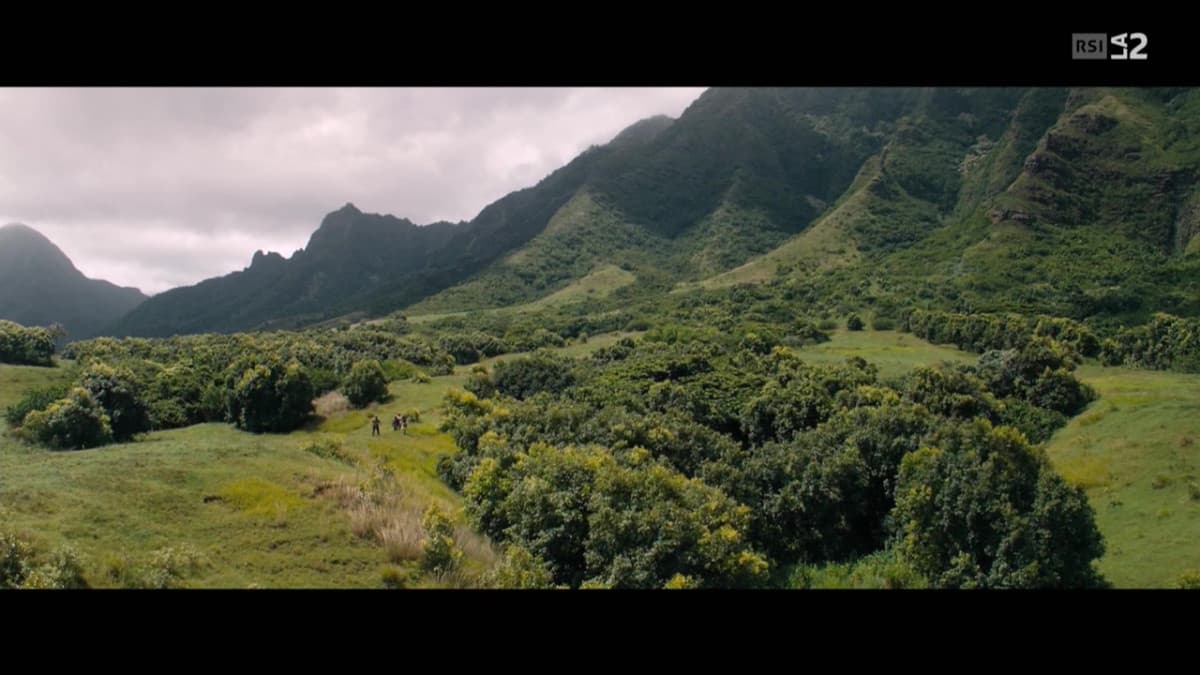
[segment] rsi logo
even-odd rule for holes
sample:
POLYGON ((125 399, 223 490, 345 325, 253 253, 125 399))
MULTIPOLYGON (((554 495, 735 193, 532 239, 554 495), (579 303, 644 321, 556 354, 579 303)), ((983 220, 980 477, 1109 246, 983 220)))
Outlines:
POLYGON ((1110 38, 1105 34, 1072 34, 1072 58, 1076 60, 1148 60, 1148 54, 1144 51, 1148 44, 1148 39, 1145 33, 1123 33, 1114 35, 1110 38), (1107 49, 1111 42, 1112 49, 1107 49))

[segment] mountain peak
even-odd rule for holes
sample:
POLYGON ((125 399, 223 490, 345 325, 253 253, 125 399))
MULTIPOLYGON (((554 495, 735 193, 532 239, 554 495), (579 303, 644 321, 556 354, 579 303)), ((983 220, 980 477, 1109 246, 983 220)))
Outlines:
POLYGON ((6 239, 19 237, 29 241, 42 241, 53 246, 53 245, 47 237, 35 229, 22 223, 10 223, 0 227, 0 235, 6 239))
POLYGON ((640 120, 627 127, 611 140, 609 144, 622 144, 645 143, 651 141, 660 133, 674 123, 675 119, 669 116, 660 114, 640 120))
POLYGON ((24 224, 15 223, 0 226, 0 287, 5 290, 0 296, 0 318, 12 320, 25 325, 63 324, 74 338, 92 335, 142 301, 145 297, 136 289, 120 288, 108 282, 86 278, 51 240, 35 229, 24 224))
POLYGON ((270 252, 265 252, 260 249, 254 253, 252 260, 252 264, 260 264, 265 261, 273 261, 277 260, 282 261, 283 259, 282 255, 277 252, 272 251, 270 252))
POLYGON ((49 267, 66 270, 76 273, 73 264, 52 241, 36 229, 20 223, 13 223, 0 227, 0 263, 7 267, 49 267))

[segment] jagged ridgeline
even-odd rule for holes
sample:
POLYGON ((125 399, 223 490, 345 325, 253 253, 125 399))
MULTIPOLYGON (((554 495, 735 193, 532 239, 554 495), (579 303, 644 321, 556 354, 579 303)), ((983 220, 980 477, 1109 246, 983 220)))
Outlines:
POLYGON ((247 270, 155 296, 112 327, 116 334, 146 335, 295 327, 341 318, 448 312, 587 298, 597 310, 667 293, 761 281, 788 286, 823 302, 896 308, 918 305, 954 311, 1016 312, 1069 317, 1098 324, 1141 323, 1157 311, 1186 315, 1200 314, 1200 96, 1193 89, 1037 89, 766 88, 708 90, 677 119, 658 117, 636 123, 604 146, 592 147, 535 186, 504 196, 469 222, 424 225, 347 206, 328 215, 303 250, 290 257, 257 254, 247 270))

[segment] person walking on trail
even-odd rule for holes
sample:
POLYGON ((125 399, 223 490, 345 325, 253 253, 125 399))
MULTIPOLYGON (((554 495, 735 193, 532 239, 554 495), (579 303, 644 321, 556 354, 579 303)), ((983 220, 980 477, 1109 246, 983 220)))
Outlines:
POLYGON ((401 419, 399 413, 394 415, 392 422, 392 427, 394 432, 399 430, 401 425, 401 419))
POLYGON ((377 415, 373 415, 371 419, 372 431, 372 436, 380 435, 380 421, 377 415))
POLYGON ((406 435, 407 434, 408 420, 407 414, 400 417, 400 425, 402 429, 402 433, 406 435))

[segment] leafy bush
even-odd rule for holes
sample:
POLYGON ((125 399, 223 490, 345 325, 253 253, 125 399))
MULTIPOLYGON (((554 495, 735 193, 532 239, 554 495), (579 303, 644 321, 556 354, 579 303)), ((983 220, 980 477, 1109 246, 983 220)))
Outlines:
POLYGON ((1159 313, 1146 325, 1123 328, 1113 337, 1104 341, 1100 357, 1106 365, 1124 364, 1137 367, 1195 373, 1200 371, 1200 320, 1183 318, 1159 313))
POLYGON ((32 564, 33 551, 27 542, 10 532, 0 531, 0 589, 6 589, 18 588, 23 584, 32 564))
POLYGON ((493 588, 512 589, 546 589, 554 587, 553 578, 545 563, 521 546, 511 545, 506 548, 503 556, 498 565, 487 574, 485 584, 493 588))
POLYGON ((1047 338, 1082 356, 1098 356, 1101 352, 1101 343, 1091 328, 1070 319, 1051 317, 1028 317, 1016 314, 966 314, 921 310, 914 310, 907 313, 902 327, 915 335, 936 344, 954 344, 961 349, 978 353, 990 350, 1022 349, 1033 338, 1047 338))
POLYGON ((455 544, 453 538, 454 529, 453 524, 449 519, 435 504, 430 504, 422 519, 422 526, 426 533, 426 538, 422 543, 422 569, 437 574, 446 574, 457 568, 462 558, 462 552, 455 544))
POLYGON ((827 329, 823 329, 817 324, 809 320, 802 319, 795 322, 789 331, 785 339, 788 344, 795 346, 803 346, 828 342, 830 338, 826 331, 836 327, 835 323, 833 327, 827 329))
POLYGON ((25 416, 22 432, 27 438, 57 450, 80 449, 95 447, 112 442, 113 437, 109 419, 103 409, 86 389, 75 387, 65 397, 51 404, 44 410, 32 411, 25 416))
POLYGON ((0 363, 23 365, 48 366, 53 365, 52 358, 55 352, 54 338, 50 331, 40 327, 25 327, 12 321, 0 320, 0 363))
POLYGON ((389 359, 380 363, 384 371, 385 378, 388 382, 412 378, 417 373, 417 367, 413 364, 407 361, 400 359, 389 359))
POLYGON ((151 429, 159 430, 183 427, 189 425, 189 420, 187 412, 177 399, 163 399, 154 401, 149 408, 149 424, 151 429))
POLYGON ((542 391, 555 393, 563 391, 574 382, 571 359, 560 357, 548 351, 539 351, 526 358, 518 358, 502 361, 495 364, 490 380, 498 393, 516 398, 522 399, 542 391))
POLYGON ((75 549, 69 546, 64 546, 53 551, 46 562, 31 569, 22 584, 21 588, 34 589, 80 589, 89 587, 83 573, 84 566, 82 557, 75 549))
POLYGON ((54 550, 39 564, 37 554, 27 542, 10 532, 0 531, 0 589, 76 589, 89 587, 83 575, 83 562, 81 556, 69 545, 54 550))
POLYGON ((149 430, 151 422, 148 406, 139 393, 141 386, 129 368, 114 368, 99 362, 94 362, 84 370, 79 382, 103 408, 110 421, 113 439, 119 442, 131 440, 136 434, 149 430))
POLYGON ((303 450, 314 455, 353 466, 356 462, 353 457, 340 446, 336 441, 326 439, 324 440, 312 442, 304 446, 303 450))
POLYGON ((864 327, 864 321, 856 314, 851 314, 847 319, 846 325, 848 330, 853 331, 861 331, 864 327))
POLYGON ((192 546, 185 544, 184 545, 163 547, 154 551, 144 568, 140 572, 131 585, 142 588, 156 589, 179 588, 186 578, 197 573, 208 564, 204 556, 192 546))
POLYGON ((1013 427, 1023 432, 1032 443, 1039 443, 1049 440, 1053 433, 1064 426, 1068 420, 1067 416, 1059 412, 1040 407, 1018 398, 1003 399, 1003 408, 999 417, 999 423, 1013 427))
POLYGON ((231 367, 228 377, 227 417, 238 427, 255 433, 268 432, 286 433, 302 425, 313 412, 313 387, 302 366, 295 361, 285 364, 277 358, 266 357, 261 364, 252 359, 231 367))
POLYGON ((382 402, 388 397, 388 384, 381 364, 374 360, 355 362, 346 378, 342 389, 344 394, 354 407, 362 408, 373 402, 382 402))
POLYGON ((342 380, 335 371, 329 368, 322 368, 318 367, 309 369, 309 373, 312 383, 315 397, 337 389, 342 380))
POLYGON ((20 427, 28 413, 37 410, 44 410, 52 403, 65 397, 70 389, 67 384, 57 384, 43 387, 36 387, 28 390, 20 400, 6 408, 5 418, 9 426, 13 428, 20 427))

